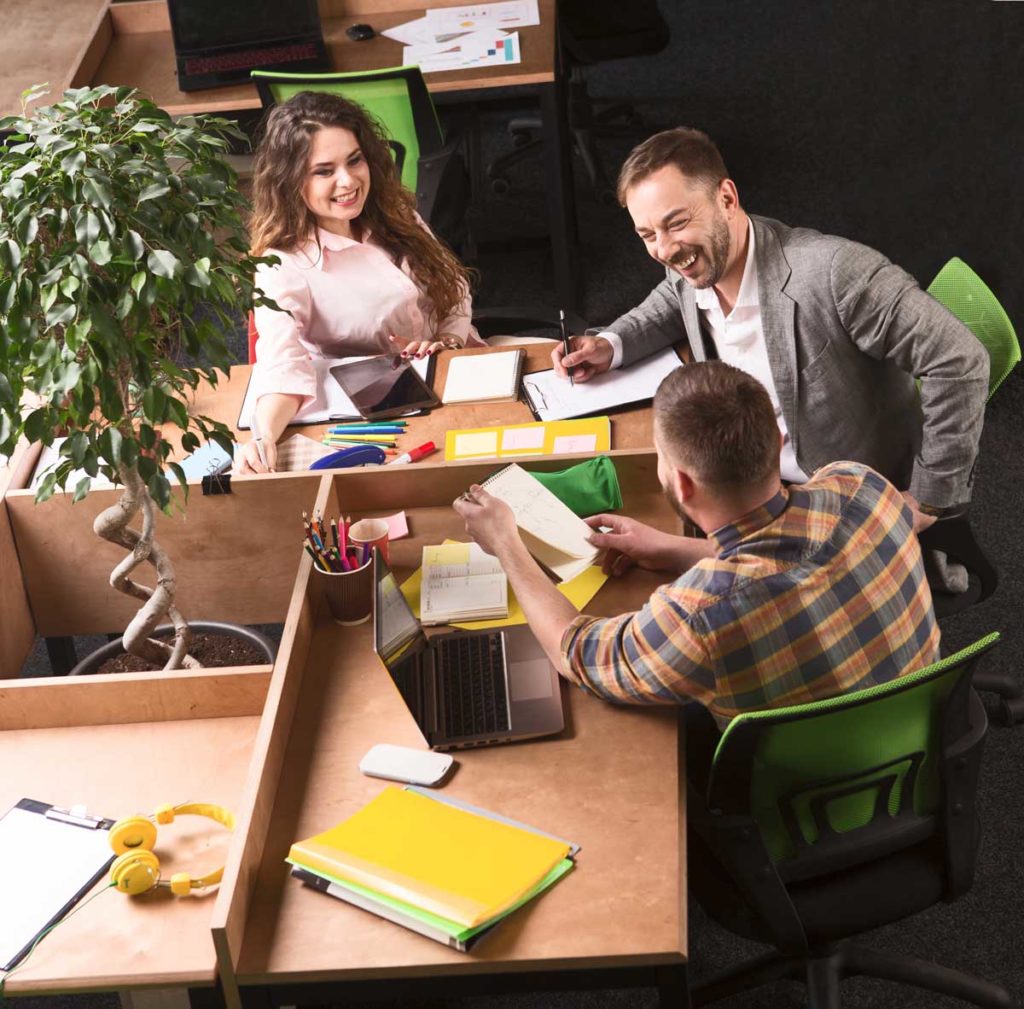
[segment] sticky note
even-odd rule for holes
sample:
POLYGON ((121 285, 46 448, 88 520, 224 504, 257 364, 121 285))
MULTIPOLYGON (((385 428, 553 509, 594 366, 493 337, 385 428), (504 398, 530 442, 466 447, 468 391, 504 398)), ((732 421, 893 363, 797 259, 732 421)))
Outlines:
POLYGON ((552 452, 556 454, 563 453, 592 453, 596 451, 597 437, 593 434, 586 435, 570 435, 555 437, 552 452))
POLYGON ((502 452, 517 450, 542 450, 544 445, 545 429, 542 424, 530 427, 522 428, 508 428, 504 430, 502 437, 502 452))
POLYGON ((395 540, 407 536, 409 532, 407 517, 405 510, 391 516, 385 517, 384 520, 388 525, 389 532, 388 534, 389 540, 395 540))
POLYGON ((497 455, 498 440, 496 431, 459 434, 455 439, 455 453, 457 457, 497 455))

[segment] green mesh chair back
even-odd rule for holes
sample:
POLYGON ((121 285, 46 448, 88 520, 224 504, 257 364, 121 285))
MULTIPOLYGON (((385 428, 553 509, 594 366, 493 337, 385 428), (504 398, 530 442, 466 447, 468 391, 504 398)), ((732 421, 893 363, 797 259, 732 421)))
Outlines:
MULTIPOLYGON (((948 700, 956 690, 969 690, 969 675, 979 656, 993 646, 1000 635, 992 634, 952 656, 886 684, 813 703, 738 716, 728 726, 717 747, 708 785, 707 804, 712 810, 749 814, 759 827, 767 851, 783 879, 807 878, 826 865, 850 864, 879 849, 909 842, 932 832, 941 790, 942 742, 951 729, 945 722, 948 700)), ((948 705, 966 718, 969 704, 948 705)))
POLYGON ((971 268, 955 256, 944 265, 928 288, 928 292, 963 322, 985 346, 990 356, 989 399, 1021 358, 1021 351, 1012 323, 993 293, 971 268))
POLYGON ((403 155, 400 159, 402 184, 413 192, 417 189, 419 159, 421 154, 432 154, 444 145, 444 136, 433 104, 419 68, 414 65, 363 72, 316 74, 281 73, 256 70, 252 72, 264 109, 283 102, 302 91, 315 91, 336 94, 361 105, 383 125, 390 139, 400 146, 403 155))

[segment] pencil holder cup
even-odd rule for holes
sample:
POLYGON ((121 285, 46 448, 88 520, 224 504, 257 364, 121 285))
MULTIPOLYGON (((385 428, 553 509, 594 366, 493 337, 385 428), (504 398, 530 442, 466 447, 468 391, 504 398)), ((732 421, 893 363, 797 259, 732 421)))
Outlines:
POLYGON ((385 519, 362 519, 352 524, 349 529, 348 538, 350 544, 357 547, 360 553, 361 561, 363 546, 368 559, 372 558, 374 546, 379 548, 385 563, 390 564, 389 545, 389 528, 385 519))
POLYGON ((325 572, 314 566, 314 576, 323 579, 324 592, 331 614, 336 621, 345 625, 358 625, 368 620, 372 612, 373 586, 373 567, 372 558, 356 570, 344 572, 325 572))

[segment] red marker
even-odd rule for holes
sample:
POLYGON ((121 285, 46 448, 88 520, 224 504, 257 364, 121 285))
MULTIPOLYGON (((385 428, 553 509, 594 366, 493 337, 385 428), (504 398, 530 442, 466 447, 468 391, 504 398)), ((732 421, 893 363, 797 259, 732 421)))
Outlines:
POLYGON ((398 456, 389 463, 390 465, 415 462, 437 451, 437 447, 433 441, 430 441, 398 456))

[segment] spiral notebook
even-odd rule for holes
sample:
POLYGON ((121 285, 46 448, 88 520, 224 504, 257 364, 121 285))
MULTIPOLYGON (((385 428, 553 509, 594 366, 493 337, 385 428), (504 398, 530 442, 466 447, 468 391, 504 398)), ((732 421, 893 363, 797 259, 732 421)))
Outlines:
POLYGON ((476 402, 497 402, 517 400, 526 354, 525 350, 521 349, 485 354, 458 355, 452 358, 449 365, 442 401, 446 404, 476 402))
POLYGON ((516 464, 511 464, 485 480, 482 485, 487 491, 505 502, 512 509, 524 543, 537 561, 554 575, 559 582, 569 581, 590 567, 600 552, 588 542, 592 529, 549 490, 525 470, 516 464))

